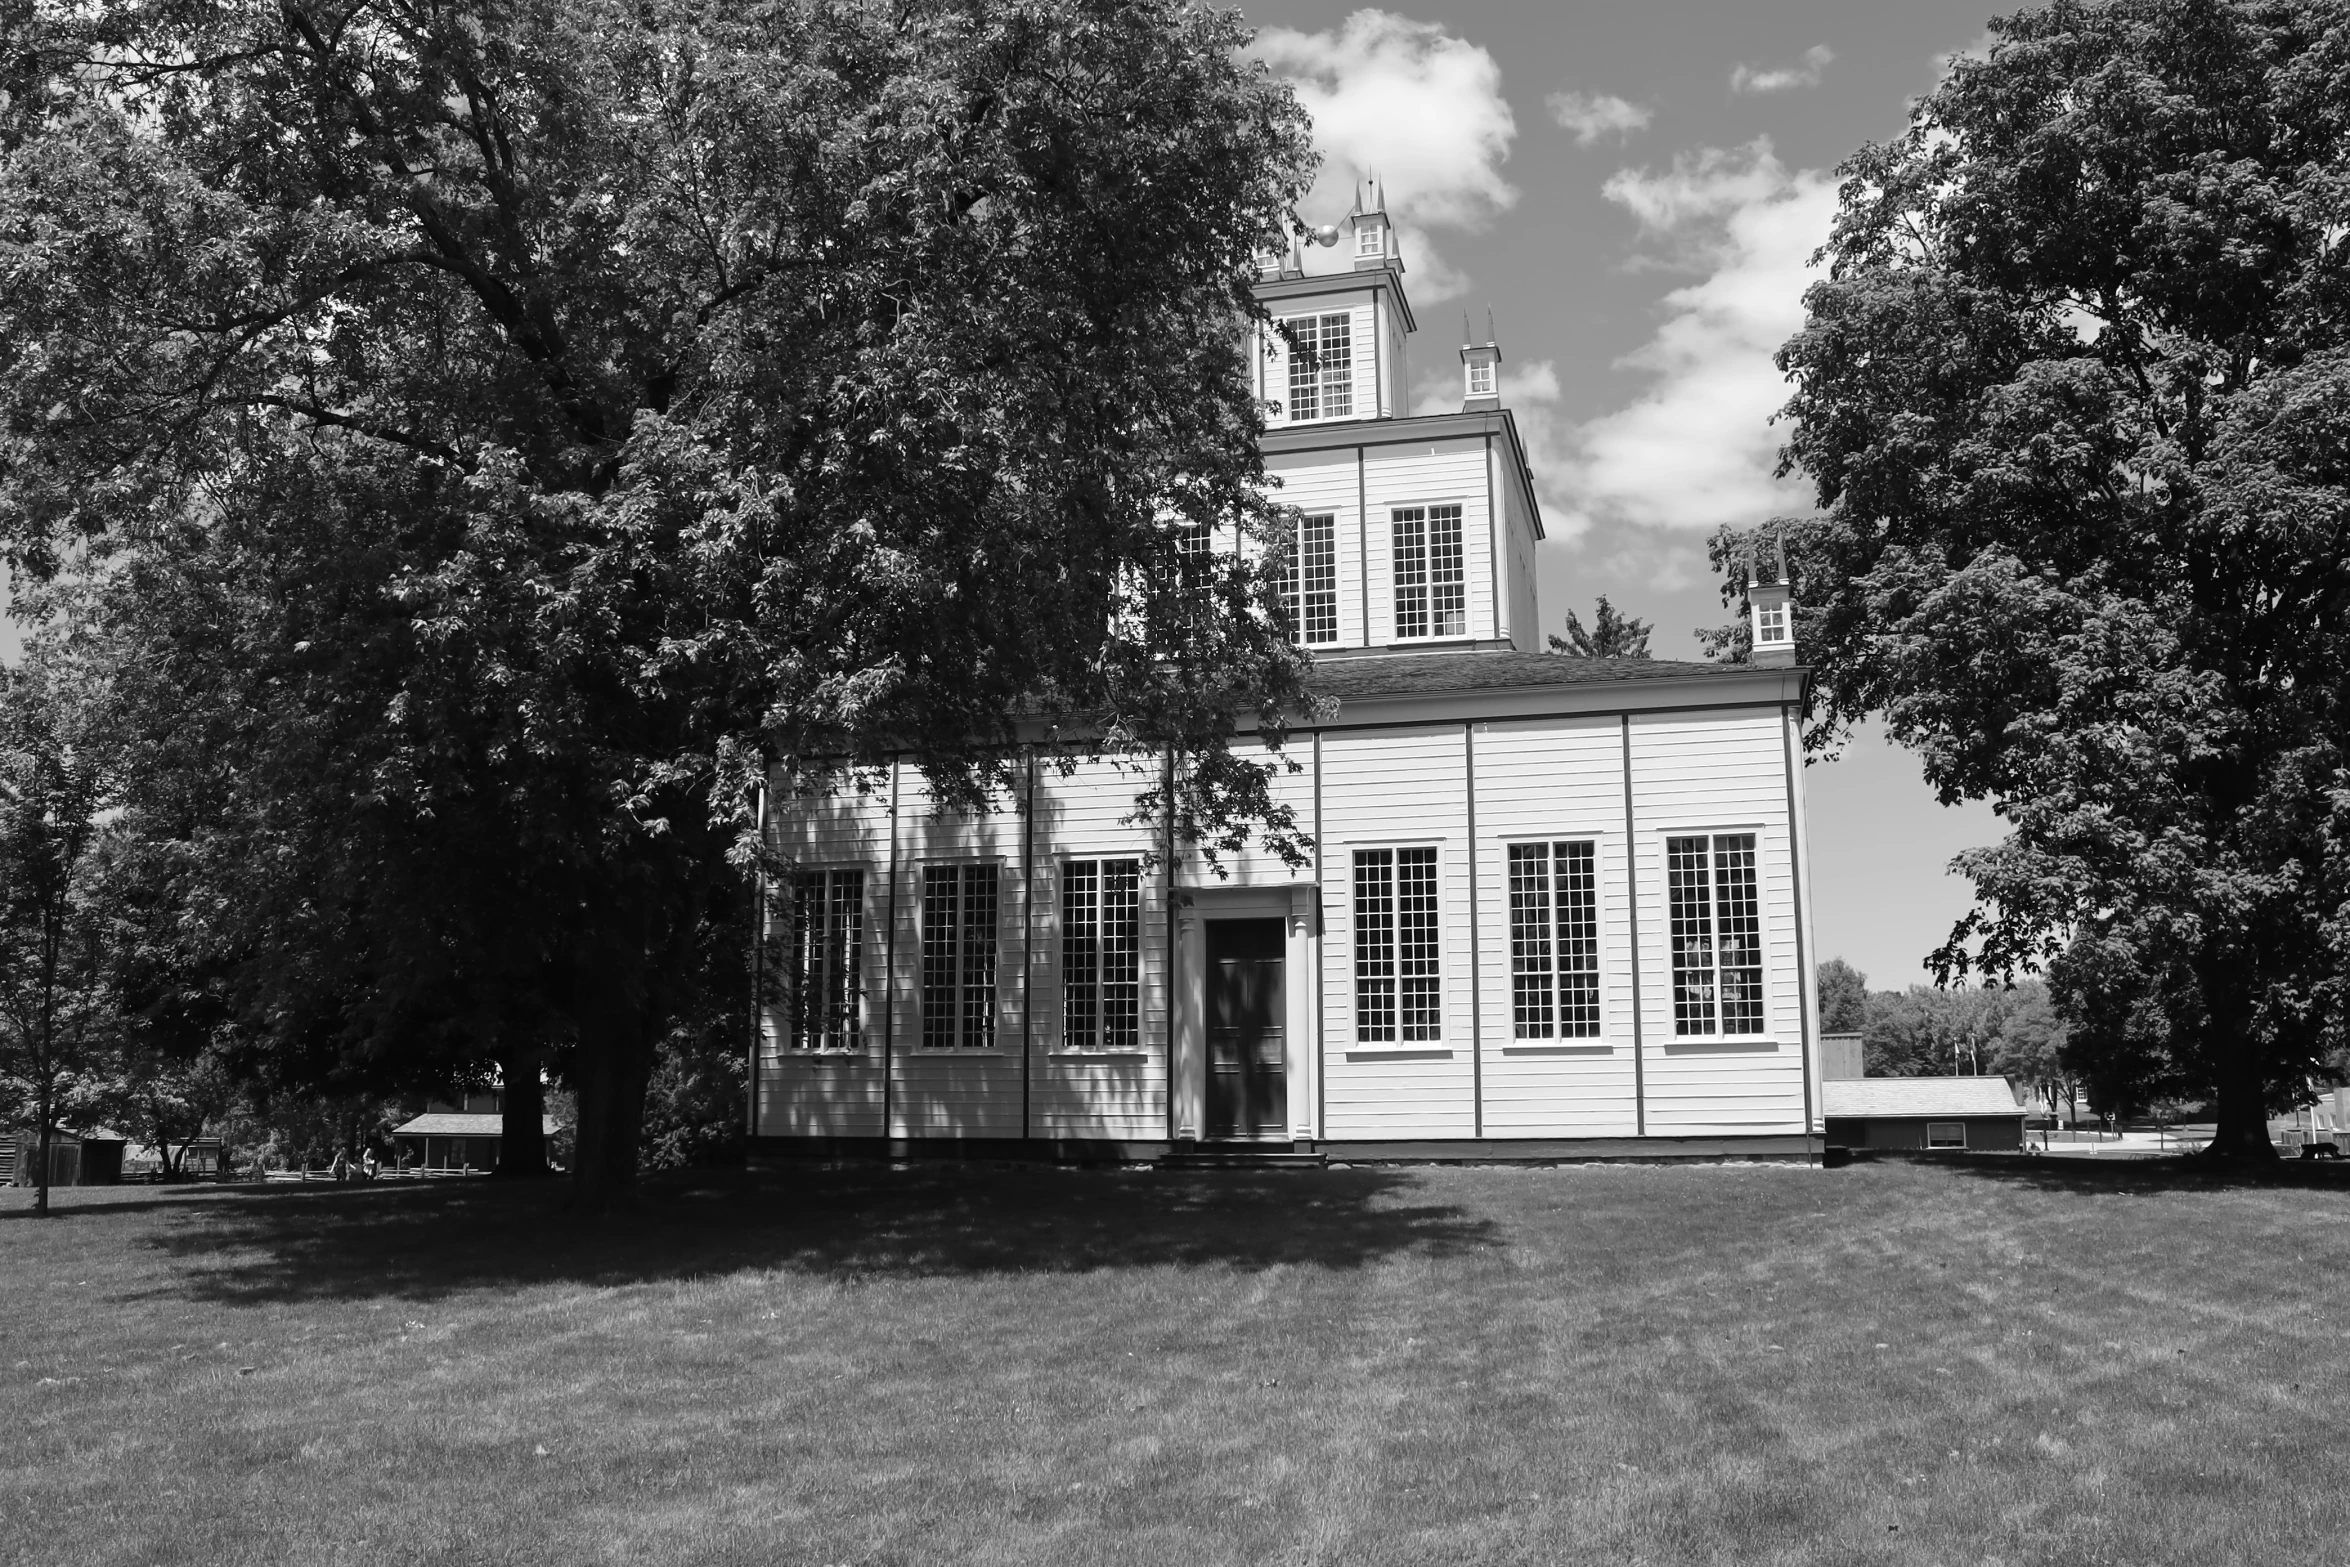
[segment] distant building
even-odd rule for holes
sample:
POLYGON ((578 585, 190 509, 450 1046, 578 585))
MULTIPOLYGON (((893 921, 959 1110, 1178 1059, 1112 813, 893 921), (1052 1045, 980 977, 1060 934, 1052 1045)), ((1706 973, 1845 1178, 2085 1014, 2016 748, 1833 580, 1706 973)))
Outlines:
MULTIPOLYGON (((126 1139, 101 1127, 79 1132, 58 1126, 51 1135, 49 1187, 119 1184, 122 1178, 126 1139)), ((25 1130, 12 1134, 0 1133, 0 1183, 29 1188, 41 1184, 37 1177, 41 1139, 37 1130, 25 1130)))
POLYGON ((2022 1149, 2025 1112, 2004 1077, 1944 1077, 1829 1079, 1822 1084, 1828 1143, 1851 1148, 2014 1152, 2022 1149))
MULTIPOLYGON (((410 1167, 419 1169, 458 1172, 469 1169, 487 1173, 498 1166, 503 1136, 502 1096, 497 1090, 468 1093, 461 1102, 429 1100, 425 1111, 394 1129, 392 1134, 410 1167)), ((551 1139, 559 1129, 553 1118, 543 1118, 544 1134, 551 1139)))

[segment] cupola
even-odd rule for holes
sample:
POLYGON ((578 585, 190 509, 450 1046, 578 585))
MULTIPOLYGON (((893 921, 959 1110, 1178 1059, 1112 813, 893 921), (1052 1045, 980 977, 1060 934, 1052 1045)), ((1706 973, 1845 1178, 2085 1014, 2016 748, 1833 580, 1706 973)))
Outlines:
POLYGON ((1796 662, 1791 587, 1787 580, 1783 539, 1776 542, 1776 563, 1766 562, 1759 547, 1749 574, 1747 593, 1751 619, 1751 662, 1756 665, 1791 666, 1796 662))
POLYGON ((1463 369, 1463 412, 1497 411, 1500 407, 1498 380, 1501 356, 1489 311, 1488 329, 1481 342, 1476 338, 1468 316, 1464 313, 1464 343, 1461 349, 1463 369))

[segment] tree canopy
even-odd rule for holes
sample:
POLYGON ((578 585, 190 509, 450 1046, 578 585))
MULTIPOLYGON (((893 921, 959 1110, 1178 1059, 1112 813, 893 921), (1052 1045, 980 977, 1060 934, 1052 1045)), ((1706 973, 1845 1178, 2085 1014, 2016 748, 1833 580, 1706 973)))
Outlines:
POLYGON ((1650 657, 1648 642, 1651 623, 1621 614, 1602 593, 1598 598, 1593 626, 1586 628, 1572 609, 1567 612, 1564 637, 1553 634, 1547 640, 1552 653, 1592 659, 1650 657))
POLYGON ((0 135, 0 540, 16 573, 86 588, 80 613, 123 646, 139 822, 166 850, 205 937, 183 960, 269 1059, 343 1071, 552 1051, 579 1091, 578 1176, 591 1197, 626 1184, 657 1040, 741 975, 757 792, 837 782, 891 755, 920 760, 949 802, 973 806, 1005 778, 1021 712, 1064 711, 1105 742, 1161 758, 1171 786, 1140 801, 1196 840, 1297 839, 1259 767, 1224 746, 1241 713, 1276 739, 1304 667, 1281 633, 1273 587, 1285 526, 1263 491, 1244 347, 1253 251, 1289 214, 1312 169, 1302 113, 1241 51, 1236 17, 1167 0, 914 0, 902 5, 597 0, 138 0, 14 13, 0 135), (1251 547, 1195 551, 1210 529, 1251 547))
MULTIPOLYGON (((2350 7, 2335 0, 2060 0, 1995 22, 1988 54, 1957 59, 1896 141, 1865 147, 1843 166, 1842 204, 1801 331, 1778 355, 1793 385, 1783 463, 1816 483, 1820 514, 1784 523, 1819 748, 1864 714, 1880 713, 1944 800, 1990 798, 2011 827, 2003 843, 1960 857, 1979 902, 1935 959, 1949 973, 2030 968, 2096 953, 2097 979, 2068 988, 2109 1008, 2153 1007, 2166 1027, 2123 1031, 2217 1096, 2220 1154, 2266 1154, 2265 1110, 2296 1090, 2339 1036, 2350 919, 2350 776, 2343 752, 2350 667, 2350 7)), ((1725 532, 1714 545, 1735 597, 1753 538, 1725 532)))

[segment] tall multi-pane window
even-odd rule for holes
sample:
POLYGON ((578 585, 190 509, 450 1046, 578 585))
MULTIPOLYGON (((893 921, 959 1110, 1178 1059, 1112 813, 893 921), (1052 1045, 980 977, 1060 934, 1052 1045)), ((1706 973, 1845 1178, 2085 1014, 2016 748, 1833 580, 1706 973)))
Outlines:
POLYGON ((1335 515, 1321 512, 1300 517, 1284 598, 1292 641, 1310 646, 1334 643, 1338 638, 1335 515))
POLYGON ((1395 635, 1400 639, 1466 635, 1466 608, 1462 507, 1454 504, 1394 508, 1391 513, 1395 635))
POLYGON ((859 1046, 864 876, 860 869, 804 870, 791 876, 785 943, 788 954, 782 978, 788 1045, 798 1050, 853 1049, 859 1046))
POLYGON ((1343 313, 1293 318, 1286 322, 1292 338, 1289 362, 1289 399, 1286 416, 1293 421, 1351 417, 1353 385, 1351 315, 1343 313))
POLYGON ((1132 1049, 1139 1045, 1140 903, 1141 867, 1138 859, 1066 861, 1062 869, 1062 926, 1063 1044, 1070 1049, 1132 1049))
POLYGON ((1436 848, 1360 850, 1354 854, 1354 893, 1356 1036, 1360 1042, 1427 1042, 1441 1039, 1441 985, 1436 848))
POLYGON ((1764 1032, 1758 877, 1755 834, 1673 836, 1666 840, 1675 1033, 1679 1035, 1752 1035, 1764 1032))
POLYGON ((932 1048, 985 1048, 993 1045, 996 985, 998 869, 993 863, 931 865, 923 867, 921 921, 921 1003, 923 1044, 932 1048))
POLYGON ((1595 845, 1587 841, 1511 845, 1507 848, 1514 1033, 1519 1039, 1596 1038, 1600 1033, 1595 845))

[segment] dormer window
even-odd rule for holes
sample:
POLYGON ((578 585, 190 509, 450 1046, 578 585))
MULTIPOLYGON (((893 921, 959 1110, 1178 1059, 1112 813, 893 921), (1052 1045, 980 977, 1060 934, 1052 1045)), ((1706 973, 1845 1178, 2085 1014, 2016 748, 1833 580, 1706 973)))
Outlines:
POLYGON ((1486 397, 1495 395, 1495 365, 1490 361, 1471 361, 1467 366, 1467 395, 1471 397, 1486 397))
POLYGON ((1287 417, 1294 422, 1352 416, 1353 369, 1351 352, 1352 325, 1349 313, 1292 318, 1285 323, 1294 341, 1290 358, 1287 417))

